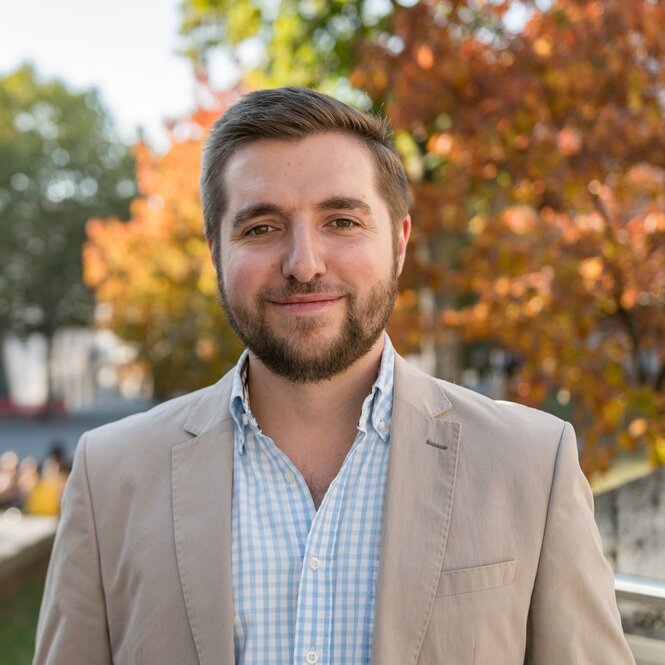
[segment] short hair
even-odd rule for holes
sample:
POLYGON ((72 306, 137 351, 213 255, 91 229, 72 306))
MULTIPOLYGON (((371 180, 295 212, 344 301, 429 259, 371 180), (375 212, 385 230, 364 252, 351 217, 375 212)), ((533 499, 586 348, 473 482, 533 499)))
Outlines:
POLYGON ((407 215, 411 200, 407 179, 402 162, 391 140, 391 130, 387 120, 355 109, 329 96, 310 89, 293 87, 254 91, 248 94, 224 113, 215 123, 209 134, 203 152, 200 185, 206 235, 216 261, 219 255, 220 225, 227 206, 227 198, 224 182, 225 167, 231 157, 240 147, 262 139, 293 141, 324 132, 338 132, 360 139, 371 152, 375 165, 377 191, 387 205, 394 228, 407 215))

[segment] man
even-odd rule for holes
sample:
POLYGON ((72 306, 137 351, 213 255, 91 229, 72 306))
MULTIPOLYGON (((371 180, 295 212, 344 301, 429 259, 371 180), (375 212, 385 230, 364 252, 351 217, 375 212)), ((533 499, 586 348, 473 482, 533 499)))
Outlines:
POLYGON ((491 665, 620 665, 634 662, 624 641, 614 599, 612 573, 604 558, 593 518, 590 490, 579 468, 572 427, 551 416, 516 405, 496 402, 418 372, 395 354, 384 329, 393 305, 410 231, 408 184, 384 123, 313 91, 288 88, 250 93, 219 120, 207 141, 201 179, 206 230, 227 318, 248 349, 235 368, 216 385, 84 435, 78 447, 50 567, 39 626, 36 664, 269 664, 491 665))

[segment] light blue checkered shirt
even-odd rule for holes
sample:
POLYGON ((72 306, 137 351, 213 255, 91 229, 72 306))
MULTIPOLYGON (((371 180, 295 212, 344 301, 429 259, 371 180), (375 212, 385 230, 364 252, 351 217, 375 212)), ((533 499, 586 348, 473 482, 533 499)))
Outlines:
POLYGON ((385 345, 378 376, 362 407, 357 436, 342 466, 317 511, 304 478, 290 460, 258 427, 251 413, 246 392, 247 352, 238 360, 230 405, 234 423, 235 440, 232 521, 232 559, 235 657, 237 665, 269 664, 274 665, 361 665, 370 663, 374 624, 375 590, 380 551, 381 527, 392 415, 394 349, 386 334, 385 345))

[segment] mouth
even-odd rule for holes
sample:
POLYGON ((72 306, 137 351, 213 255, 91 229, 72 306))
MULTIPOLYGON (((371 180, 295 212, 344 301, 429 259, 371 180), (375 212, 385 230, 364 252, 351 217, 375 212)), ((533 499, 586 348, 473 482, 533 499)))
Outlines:
POLYGON ((294 313, 306 313, 322 311, 333 307, 342 300, 344 296, 323 293, 321 294, 307 294, 295 295, 284 298, 269 300, 271 304, 277 307, 282 311, 294 313))

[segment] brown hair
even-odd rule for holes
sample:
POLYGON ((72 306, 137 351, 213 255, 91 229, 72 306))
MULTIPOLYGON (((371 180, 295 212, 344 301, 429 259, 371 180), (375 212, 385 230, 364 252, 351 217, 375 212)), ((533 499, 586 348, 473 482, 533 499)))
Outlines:
POLYGON ((309 89, 293 87, 255 91, 245 96, 216 121, 207 139, 203 153, 200 185, 206 236, 212 247, 213 256, 217 262, 219 251, 219 228, 227 203, 223 178, 225 167, 234 152, 242 146, 261 139, 296 140, 315 134, 326 132, 341 132, 362 140, 372 154, 376 167, 378 193, 386 201, 394 226, 407 215, 410 202, 408 184, 402 163, 390 139, 391 130, 386 120, 355 109, 331 97, 309 89))

